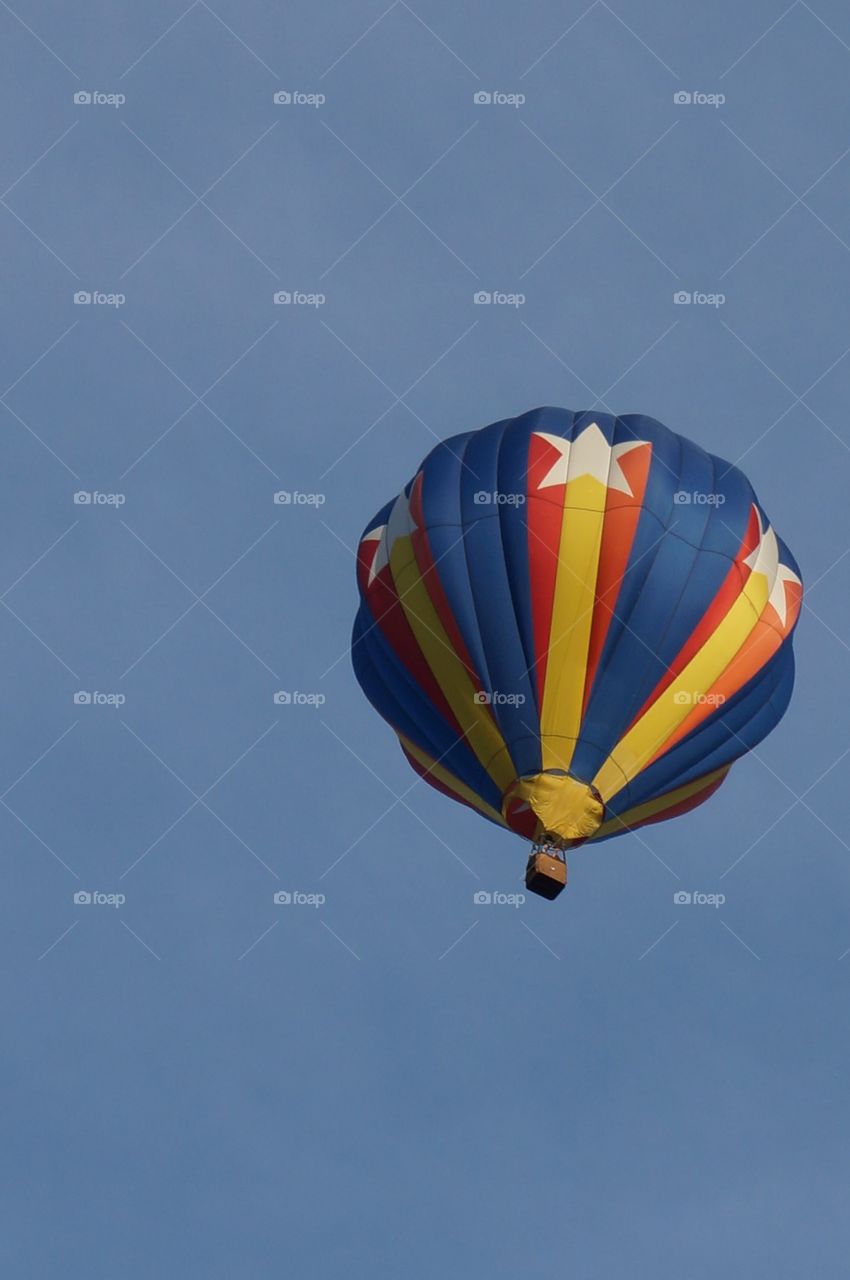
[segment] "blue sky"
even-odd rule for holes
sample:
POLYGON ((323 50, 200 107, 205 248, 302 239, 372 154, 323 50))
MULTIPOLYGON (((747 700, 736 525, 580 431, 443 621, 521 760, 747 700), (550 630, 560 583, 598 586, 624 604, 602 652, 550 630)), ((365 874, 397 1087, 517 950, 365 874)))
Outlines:
POLYGON ((843 1277, 848 1249, 847 1004, 850 968, 847 727, 850 227, 850 15, 839 0, 567 3, 210 0, 69 5, 25 1, 0 6, 4 143, 0 155, 2 474, 0 545, 5 732, 0 736, 4 1078, 2 1251, 7 1274, 34 1277, 264 1276, 581 1277, 843 1277), (801 566, 809 592, 797 634, 798 686, 783 724, 698 813, 572 858, 569 891, 555 904, 476 907, 474 892, 520 890, 525 846, 420 785, 354 682, 346 652, 356 601, 352 550, 365 523, 407 480, 436 440, 545 403, 650 414, 743 468, 801 566), (725 895, 723 907, 674 905, 678 890, 725 895), (474 305, 479 290, 523 295, 522 305, 474 305), (323 895, 322 902, 274 903, 275 893, 323 895))

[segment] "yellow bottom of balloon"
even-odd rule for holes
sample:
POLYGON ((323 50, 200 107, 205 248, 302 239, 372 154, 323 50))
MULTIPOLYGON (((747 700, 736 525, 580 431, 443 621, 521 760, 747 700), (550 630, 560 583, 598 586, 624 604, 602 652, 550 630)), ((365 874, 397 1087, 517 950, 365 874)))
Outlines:
POLYGON ((502 811, 505 815, 509 802, 526 802, 538 820, 537 840, 565 847, 588 838, 598 830, 604 820, 604 805, 594 788, 565 774, 544 772, 517 779, 504 794, 502 811))

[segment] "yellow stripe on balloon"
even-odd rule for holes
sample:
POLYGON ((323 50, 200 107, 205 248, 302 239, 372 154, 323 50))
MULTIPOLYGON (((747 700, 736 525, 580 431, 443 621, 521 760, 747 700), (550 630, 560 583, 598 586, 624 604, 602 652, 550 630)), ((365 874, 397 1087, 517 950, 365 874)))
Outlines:
POLYGON ((410 535, 399 534, 394 538, 388 558, 397 595, 419 646, 474 754, 502 792, 514 781, 516 772, 501 734, 487 706, 476 700, 477 691, 463 663, 456 653, 428 593, 415 558, 410 535))
POLYGON ((583 475, 569 481, 566 486, 553 610, 549 638, 549 655, 540 724, 543 769, 569 769, 581 726, 585 677, 592 625, 596 585, 608 486, 590 475, 583 475), (560 746, 554 741, 556 737, 562 741, 560 746))
POLYGON ((621 790, 626 782, 631 781, 663 746, 695 705, 695 698, 706 693, 732 661, 755 626, 768 600, 772 583, 767 574, 754 570, 749 575, 738 598, 702 647, 672 683, 662 691, 640 719, 620 740, 592 781, 606 802, 621 790))
POLYGON ((623 814, 604 823, 590 839, 597 840, 618 833, 680 804, 706 788, 726 774, 731 766, 725 765, 693 781, 652 800, 628 810, 623 814))
POLYGON ((402 734, 398 734, 399 740, 406 751, 437 781, 450 790, 455 795, 501 826, 508 827, 500 812, 489 805, 454 775, 416 746, 402 734))

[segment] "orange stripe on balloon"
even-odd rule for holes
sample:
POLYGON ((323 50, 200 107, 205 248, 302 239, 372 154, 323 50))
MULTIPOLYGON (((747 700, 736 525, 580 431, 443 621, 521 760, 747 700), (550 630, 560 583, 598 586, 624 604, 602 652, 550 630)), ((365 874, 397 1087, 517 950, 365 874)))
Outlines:
POLYGON ((739 596, 750 574, 750 569, 743 563, 759 542, 760 531, 755 507, 751 507, 747 528, 734 560, 724 580, 707 610, 670 666, 633 719, 629 729, 637 723, 668 686, 672 684, 693 658, 703 647, 739 596))
POLYGON ((796 583, 789 583, 783 588, 792 594, 788 603, 785 627, 773 606, 768 604, 755 627, 728 666, 673 734, 654 755, 647 767, 679 742, 730 699, 761 671, 777 652, 796 621, 802 597, 802 590, 796 583))
POLYGON ((640 515, 652 456, 651 445, 631 451, 620 458, 619 464, 633 495, 609 488, 606 498, 606 506, 596 581, 596 597, 587 658, 582 715, 586 710, 611 621, 615 614, 619 593, 629 560, 640 515))

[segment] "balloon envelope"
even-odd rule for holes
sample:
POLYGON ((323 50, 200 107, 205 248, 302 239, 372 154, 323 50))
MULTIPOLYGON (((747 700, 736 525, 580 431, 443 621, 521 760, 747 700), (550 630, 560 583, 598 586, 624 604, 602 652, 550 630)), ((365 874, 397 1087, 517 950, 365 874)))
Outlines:
POLYGON ((369 523, 358 547, 359 608, 351 644, 355 676, 377 711, 392 726, 410 763, 432 786, 528 839, 550 838, 565 846, 605 838, 691 810, 719 787, 734 760, 757 745, 781 718, 790 698, 794 672, 791 639, 803 595, 798 567, 739 470, 650 418, 542 408, 447 440, 429 454, 409 484, 369 523))

